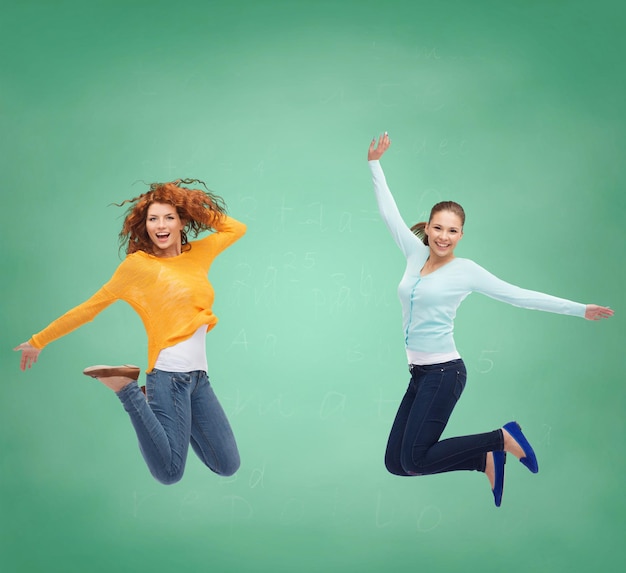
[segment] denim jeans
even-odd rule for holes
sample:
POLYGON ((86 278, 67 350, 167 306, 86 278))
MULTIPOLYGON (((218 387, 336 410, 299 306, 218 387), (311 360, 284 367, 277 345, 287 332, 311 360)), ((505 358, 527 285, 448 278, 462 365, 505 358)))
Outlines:
POLYGON ((225 476, 234 474, 239 467, 240 461, 236 442, 228 420, 211 387, 206 372, 196 371, 183 373, 154 370, 146 376, 146 397, 135 383, 126 386, 117 394, 129 416, 136 432, 141 452, 154 478, 164 484, 171 484, 180 480, 183 474, 190 442, 197 456, 215 473, 225 476))
POLYGON ((466 384, 466 369, 462 360, 458 359, 445 363, 421 366, 410 365, 411 380, 399 408, 390 433, 384 462, 390 473, 403 476, 424 475, 463 470, 485 471, 486 452, 503 450, 503 438, 501 430, 440 440, 439 439, 466 384))

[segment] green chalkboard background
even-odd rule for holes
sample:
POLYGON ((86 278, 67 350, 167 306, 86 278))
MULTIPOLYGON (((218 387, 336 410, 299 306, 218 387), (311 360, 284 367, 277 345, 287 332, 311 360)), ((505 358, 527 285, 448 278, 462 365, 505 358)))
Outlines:
POLYGON ((624 304, 626 202, 624 196, 626 9, 621 1, 422 1, 418 0, 40 1, 5 2, 0 19, 2 305, 0 411, 0 570, 9 573, 207 572, 431 572, 622 571, 626 563, 624 304), (116 243, 123 212, 112 204, 144 191, 143 181, 170 180, 197 176, 227 200, 230 214, 248 224, 248 236, 217 259, 211 273, 220 324, 208 335, 209 374, 239 440, 243 466, 233 478, 215 477, 191 455, 183 481, 169 488, 153 481, 140 456, 132 428, 115 395, 80 371, 92 363, 146 363, 146 340, 139 318, 122 302, 108 308, 91 323, 46 348, 34 369, 22 374, 12 348, 100 288, 120 262, 116 243), (407 223, 423 220, 434 201, 451 198, 463 203, 469 216, 458 251, 510 282, 570 299, 614 306, 616 318, 601 323, 517 309, 473 294, 459 310, 455 338, 469 370, 468 386, 445 435, 490 430, 517 418, 536 447, 542 471, 535 476, 510 460, 503 506, 495 509, 486 478, 471 472, 402 480, 387 473, 382 462, 387 433, 408 380, 396 290, 405 262, 378 217, 366 162, 368 141, 386 129, 394 141, 382 164, 407 223))

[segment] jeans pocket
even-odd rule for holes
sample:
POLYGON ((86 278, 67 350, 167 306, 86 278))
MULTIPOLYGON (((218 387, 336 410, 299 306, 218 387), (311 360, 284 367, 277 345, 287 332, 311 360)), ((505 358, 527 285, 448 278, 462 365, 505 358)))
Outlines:
POLYGON ((177 372, 171 374, 171 380, 173 383, 184 384, 189 384, 191 381, 191 373, 187 372, 177 372))

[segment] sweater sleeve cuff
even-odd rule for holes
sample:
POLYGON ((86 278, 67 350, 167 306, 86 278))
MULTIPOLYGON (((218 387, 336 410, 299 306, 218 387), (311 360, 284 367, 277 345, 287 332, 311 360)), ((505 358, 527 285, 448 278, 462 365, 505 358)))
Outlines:
POLYGON ((37 335, 33 335, 28 341, 29 344, 39 350, 44 349, 42 348, 46 345, 42 345, 38 343, 35 340, 35 336, 37 335))

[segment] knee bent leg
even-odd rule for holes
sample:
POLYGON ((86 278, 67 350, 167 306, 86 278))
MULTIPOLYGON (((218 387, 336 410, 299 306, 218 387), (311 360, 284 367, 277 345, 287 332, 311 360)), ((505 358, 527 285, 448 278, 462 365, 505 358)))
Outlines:
POLYGON ((183 475, 183 470, 179 471, 171 472, 160 471, 162 472, 153 471, 152 474, 155 479, 160 483, 164 485, 170 485, 174 484, 178 482, 182 479, 183 475))
POLYGON ((238 456, 235 459, 229 460, 222 464, 218 470, 214 470, 217 474, 224 477, 228 477, 234 475, 238 470, 240 466, 240 460, 238 456))

